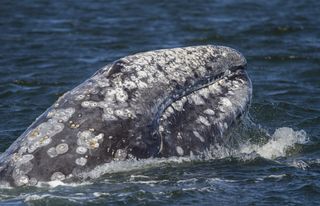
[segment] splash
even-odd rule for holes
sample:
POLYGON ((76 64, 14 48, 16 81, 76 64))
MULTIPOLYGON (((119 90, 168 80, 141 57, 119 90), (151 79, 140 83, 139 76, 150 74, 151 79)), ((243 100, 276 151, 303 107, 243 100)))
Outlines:
MULTIPOLYGON (((207 161, 227 158, 230 157, 234 157, 240 161, 250 161, 258 157, 262 157, 268 159, 274 159, 281 157, 289 156, 294 149, 296 144, 306 144, 309 140, 305 131, 304 130, 296 131, 288 127, 283 127, 276 129, 273 135, 269 135, 260 128, 255 127, 256 131, 254 136, 250 135, 253 129, 249 127, 245 129, 242 133, 237 130, 231 135, 235 135, 233 139, 238 139, 237 145, 231 142, 235 140, 230 139, 230 144, 220 145, 213 145, 207 150, 200 155, 193 155, 192 153, 188 156, 181 157, 159 158, 151 158, 138 160, 136 159, 128 159, 124 161, 115 161, 98 166, 89 172, 82 173, 81 175, 83 179, 82 183, 67 183, 59 181, 44 182, 40 182, 36 185, 39 187, 48 187, 53 188, 59 186, 75 187, 81 185, 92 184, 92 182, 87 180, 100 178, 102 176, 106 174, 111 174, 136 170, 141 170, 159 167, 164 167, 180 165, 186 163, 196 161, 207 161), (263 143, 259 142, 250 141, 244 142, 247 140, 253 140, 251 139, 263 140, 263 143)), ((305 168, 305 166, 298 163, 292 166, 298 165, 305 168)), ((243 124, 240 128, 243 129, 243 124)))
POLYGON ((95 179, 100 177, 105 174, 107 174, 152 168, 156 167, 180 164, 195 161, 204 161, 227 158, 228 157, 235 157, 240 159, 240 161, 251 160, 259 156, 268 159, 275 159, 275 158, 287 156, 289 151, 294 148, 296 144, 304 144, 309 141, 304 130, 296 131, 291 128, 283 127, 275 130, 274 134, 270 136, 268 141, 263 144, 259 144, 245 143, 239 144, 237 148, 222 146, 218 145, 214 145, 200 155, 193 155, 192 152, 189 156, 183 157, 157 158, 142 159, 144 160, 129 159, 124 161, 116 161, 98 166, 90 172, 81 174, 84 179, 95 179))
POLYGON ((171 165, 180 164, 186 162, 190 162, 197 159, 197 157, 193 157, 189 156, 190 157, 181 157, 159 158, 151 158, 138 160, 136 159, 130 159, 123 161, 115 161, 101 165, 98 166, 90 172, 82 173, 82 178, 87 179, 87 178, 91 179, 95 179, 100 177, 105 174, 109 174, 121 172, 125 172, 135 170, 147 169, 166 165, 171 165))
POLYGON ((305 130, 295 131, 291 128, 287 127, 282 127, 277 129, 276 129, 274 133, 266 144, 261 145, 253 144, 244 144, 240 149, 240 153, 256 153, 262 157, 269 159, 275 159, 275 158, 287 156, 288 151, 293 148, 294 148, 295 144, 306 144, 309 140, 307 137, 305 130))

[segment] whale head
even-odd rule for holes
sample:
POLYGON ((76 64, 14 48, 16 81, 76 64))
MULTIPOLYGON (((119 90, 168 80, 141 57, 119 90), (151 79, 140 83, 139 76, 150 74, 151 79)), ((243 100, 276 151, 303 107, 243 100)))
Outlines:
POLYGON ((15 186, 34 185, 41 181, 73 179, 81 179, 84 174, 103 164, 107 164, 112 161, 120 161, 129 158, 138 158, 180 156, 195 154, 200 154, 214 144, 222 144, 226 133, 246 111, 251 99, 251 83, 245 70, 246 64, 245 58, 237 51, 228 47, 207 45, 190 47, 158 50, 140 53, 124 57, 98 70, 94 75, 78 86, 62 96, 29 127, 0 157, 0 180, 4 183, 15 186))

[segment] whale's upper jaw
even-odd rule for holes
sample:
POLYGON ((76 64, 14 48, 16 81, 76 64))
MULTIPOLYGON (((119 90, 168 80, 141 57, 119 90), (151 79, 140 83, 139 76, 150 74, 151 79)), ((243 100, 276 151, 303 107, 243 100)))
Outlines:
MULTIPOLYGON (((151 75, 160 71, 173 76, 175 72, 180 72, 175 69, 181 67, 185 67, 181 71, 187 72, 179 76, 182 77, 192 77, 196 79, 203 76, 217 76, 228 70, 232 70, 235 68, 241 67, 245 68, 247 64, 247 61, 241 53, 229 47, 221 46, 206 45, 204 46, 198 46, 179 48, 157 50, 139 53, 122 58, 114 62, 110 67, 106 67, 98 72, 107 74, 105 76, 110 76, 115 73, 124 72, 137 72, 142 69, 146 72, 150 72, 151 75)), ((177 81, 183 80, 178 77, 177 81)))
MULTIPOLYGON (((139 71, 143 70, 148 73, 148 79, 152 84, 152 93, 142 87, 140 91, 143 97, 136 107, 137 113, 139 109, 145 118, 140 122, 137 123, 138 129, 135 135, 147 138, 143 143, 150 143, 144 147, 148 149, 145 151, 139 146, 133 148, 136 149, 135 156, 140 157, 147 157, 151 155, 163 155, 162 145, 163 143, 162 138, 164 135, 160 131, 163 127, 160 122, 167 110, 171 111, 172 105, 176 104, 180 104, 186 100, 188 96, 192 97, 202 92, 211 85, 225 78, 236 79, 244 76, 243 80, 244 84, 238 83, 244 91, 236 91, 239 93, 244 93, 243 101, 238 103, 247 105, 251 97, 251 84, 244 71, 247 63, 242 54, 235 50, 228 47, 207 45, 209 46, 202 46, 160 50, 142 53, 137 54, 120 59, 113 64, 107 72, 107 76, 111 77, 117 73, 131 73, 139 75, 139 71), (161 80, 162 76, 156 76, 159 71, 166 74, 166 78, 161 80), (160 147, 158 143, 160 140, 160 147)), ((169 123, 174 126, 195 124, 191 121, 177 122, 171 121, 169 123)), ((215 93, 212 93, 212 96, 208 100, 209 102, 214 99, 218 100, 221 95, 214 97, 215 93)), ((174 119, 180 112, 173 108, 173 115, 171 115, 174 119)), ((180 155, 175 152, 166 153, 166 156, 175 155, 180 155)), ((235 111, 237 117, 244 111, 235 111)), ((225 115, 225 118, 232 118, 234 115, 225 115)), ((226 130, 223 128, 214 128, 220 131, 226 130)), ((201 107, 195 104, 196 108, 201 107)), ((139 143, 137 140, 134 144, 139 143)))
POLYGON ((223 139, 223 135, 239 116, 245 112, 251 97, 251 83, 245 71, 246 59, 237 51, 227 47, 207 45, 202 46, 168 49, 140 53, 122 58, 96 72, 93 76, 77 87, 62 96, 23 133, 1 157, 0 179, 17 186, 34 184, 38 181, 45 181, 76 177, 81 177, 81 174, 107 162, 121 160, 128 157, 145 158, 152 156, 188 155, 192 153, 199 153, 210 146, 223 139))

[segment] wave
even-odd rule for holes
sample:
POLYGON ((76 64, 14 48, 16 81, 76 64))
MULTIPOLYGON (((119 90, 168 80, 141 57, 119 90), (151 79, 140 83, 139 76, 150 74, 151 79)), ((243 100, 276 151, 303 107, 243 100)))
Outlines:
POLYGON ((262 157, 269 159, 273 159, 286 156, 290 150, 290 149, 294 148, 295 144, 305 144, 309 142, 309 140, 304 130, 296 131, 295 132, 292 128, 286 127, 283 127, 276 129, 274 133, 266 144, 261 145, 253 144, 243 145, 240 151, 242 153, 251 153, 255 152, 261 156, 262 157))

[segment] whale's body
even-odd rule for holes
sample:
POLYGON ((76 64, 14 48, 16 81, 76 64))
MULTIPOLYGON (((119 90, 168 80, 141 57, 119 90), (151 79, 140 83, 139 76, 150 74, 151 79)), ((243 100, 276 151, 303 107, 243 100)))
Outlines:
POLYGON ((39 117, 9 148, 0 158, 0 183, 14 186, 33 185, 40 181, 60 180, 76 178, 100 165, 113 161, 119 161, 129 158, 139 158, 195 155, 200 154, 207 149, 210 145, 223 143, 225 134, 238 118, 245 113, 250 102, 251 96, 251 83, 245 71, 246 60, 240 53, 228 47, 214 46, 201 46, 160 50, 140 53, 122 58, 96 72, 93 76, 77 87, 61 96, 55 104, 39 117))

